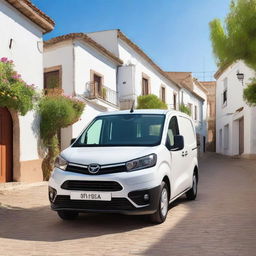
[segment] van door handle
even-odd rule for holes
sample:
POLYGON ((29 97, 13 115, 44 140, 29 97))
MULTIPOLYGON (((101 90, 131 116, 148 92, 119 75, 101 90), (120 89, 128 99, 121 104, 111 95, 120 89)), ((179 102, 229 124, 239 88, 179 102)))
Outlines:
POLYGON ((188 151, 183 151, 182 153, 182 157, 184 157, 188 155, 188 151))

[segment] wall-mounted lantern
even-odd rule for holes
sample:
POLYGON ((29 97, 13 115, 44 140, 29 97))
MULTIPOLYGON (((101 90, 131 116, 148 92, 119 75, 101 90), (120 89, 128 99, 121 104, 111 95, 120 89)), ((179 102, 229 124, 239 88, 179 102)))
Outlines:
POLYGON ((239 70, 236 75, 237 75, 237 79, 242 83, 243 86, 244 77, 244 73, 240 73, 239 70))

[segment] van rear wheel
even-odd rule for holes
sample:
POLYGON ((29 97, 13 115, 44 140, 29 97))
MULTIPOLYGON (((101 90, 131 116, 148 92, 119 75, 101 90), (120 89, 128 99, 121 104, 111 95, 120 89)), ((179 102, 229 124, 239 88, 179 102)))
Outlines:
POLYGON ((163 180, 161 184, 161 189, 157 211, 153 214, 149 216, 151 221, 151 222, 159 224, 164 222, 166 219, 168 213, 169 203, 169 190, 167 185, 163 180))
POLYGON ((186 196, 188 200, 195 200, 197 196, 197 190, 198 180, 196 175, 194 172, 193 177, 193 183, 192 187, 186 194, 186 196))
POLYGON ((58 216, 62 219, 65 220, 73 220, 77 218, 79 214, 77 213, 79 212, 71 211, 59 210, 61 211, 57 211, 58 216))

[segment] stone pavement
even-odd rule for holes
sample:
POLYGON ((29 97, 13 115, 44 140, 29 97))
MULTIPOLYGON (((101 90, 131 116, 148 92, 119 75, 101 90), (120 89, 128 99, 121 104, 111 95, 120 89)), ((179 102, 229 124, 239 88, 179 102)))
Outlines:
POLYGON ((47 189, 46 185, 24 189, 15 189, 0 192, 0 256, 15 255, 37 256, 68 255, 95 255, 99 256, 104 255, 118 256, 129 255, 147 255, 158 256, 163 255, 182 256, 186 255, 217 256, 256 256, 256 161, 226 158, 212 154, 207 154, 202 160, 200 166, 200 181, 199 194, 196 201, 190 202, 182 198, 170 206, 170 210, 166 222, 160 225, 151 225, 141 216, 126 216, 111 214, 84 214, 77 220, 70 222, 64 222, 57 217, 56 213, 50 210, 47 197, 47 189))

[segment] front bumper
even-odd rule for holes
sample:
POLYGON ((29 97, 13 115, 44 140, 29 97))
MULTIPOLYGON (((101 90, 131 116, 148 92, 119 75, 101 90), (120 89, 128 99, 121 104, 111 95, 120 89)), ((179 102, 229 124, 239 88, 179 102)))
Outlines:
POLYGON ((49 197, 51 204, 51 208, 56 211, 63 210, 67 210, 81 212, 108 212, 128 214, 150 214, 155 212, 158 207, 161 181, 157 180, 156 167, 146 169, 132 172, 123 172, 110 174, 96 175, 89 175, 65 171, 55 168, 49 181, 49 188, 55 195, 51 198, 49 197), (103 191, 111 193, 111 201, 71 200, 70 197, 72 191, 74 190, 82 192, 89 191, 101 192, 103 191), (145 194, 148 194, 149 200, 143 200, 145 194))
POLYGON ((52 210, 58 211, 63 210, 81 212, 90 212, 113 213, 118 213, 130 215, 141 215, 152 214, 156 211, 158 207, 161 187, 160 185, 150 189, 133 191, 129 193, 127 198, 125 197, 112 197, 111 201, 71 200, 69 195, 57 195, 58 192, 49 186, 49 193, 56 193, 53 197, 53 199, 49 196, 51 202, 51 206, 52 210), (143 199, 145 194, 147 194, 147 200, 143 199))

